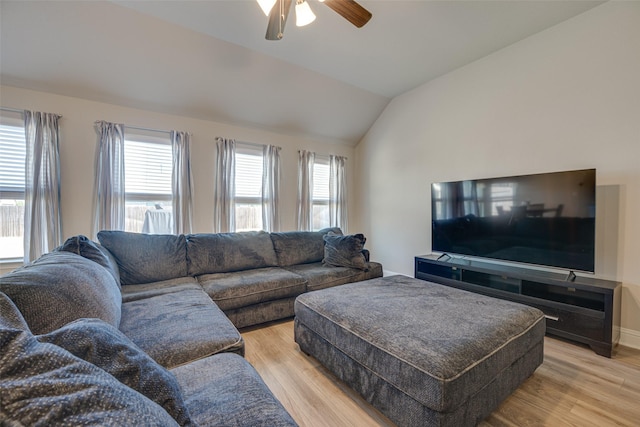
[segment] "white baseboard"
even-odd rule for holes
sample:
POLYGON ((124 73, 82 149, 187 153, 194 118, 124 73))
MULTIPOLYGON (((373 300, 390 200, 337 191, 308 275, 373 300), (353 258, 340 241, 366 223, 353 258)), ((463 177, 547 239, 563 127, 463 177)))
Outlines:
POLYGON ((640 331, 624 328, 620 328, 620 338, 619 345, 636 349, 640 349, 640 331))

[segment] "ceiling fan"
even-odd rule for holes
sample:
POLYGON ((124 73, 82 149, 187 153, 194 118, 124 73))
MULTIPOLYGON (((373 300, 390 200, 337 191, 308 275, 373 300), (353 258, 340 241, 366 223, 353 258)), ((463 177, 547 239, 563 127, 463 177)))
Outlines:
MULTIPOLYGON (((296 17, 296 26, 303 26, 315 21, 315 16, 306 0, 257 0, 265 14, 269 17, 268 25, 265 38, 268 40, 282 40, 285 24, 292 4, 295 3, 296 17)), ((357 27, 359 28, 365 25, 371 19, 372 14, 361 6, 355 0, 319 0, 357 27)))

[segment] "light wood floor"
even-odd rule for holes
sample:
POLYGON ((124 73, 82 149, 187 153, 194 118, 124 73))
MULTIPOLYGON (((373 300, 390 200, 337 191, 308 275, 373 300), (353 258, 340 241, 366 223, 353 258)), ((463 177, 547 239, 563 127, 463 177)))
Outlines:
MULTIPOLYGON (((498 426, 592 426, 596 427, 615 426, 640 426, 640 351, 619 346, 611 359, 597 355, 587 347, 546 336, 544 362, 528 380, 482 423, 481 427, 498 426)), ((246 346, 246 358, 258 371, 269 387, 301 427, 360 426, 394 426, 389 420, 337 379, 314 359, 302 353, 293 339, 293 321, 285 321, 242 331, 246 346)))

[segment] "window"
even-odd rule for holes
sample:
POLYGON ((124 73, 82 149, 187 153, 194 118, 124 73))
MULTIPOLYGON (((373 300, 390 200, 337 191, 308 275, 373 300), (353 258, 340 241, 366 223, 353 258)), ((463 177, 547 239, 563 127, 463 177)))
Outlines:
POLYGON ((144 135, 130 134, 125 133, 124 153, 125 177, 125 231, 155 234, 173 234, 172 197, 172 148, 169 138, 161 138, 144 135))
POLYGON ((235 164, 235 221, 236 231, 244 231, 263 230, 262 217, 262 190, 263 168, 263 156, 261 148, 237 143, 236 147, 235 164))
POLYGON ((313 222, 312 226, 313 230, 319 230, 330 226, 330 222, 329 204, 330 198, 330 168, 328 159, 320 158, 316 155, 313 168, 313 198, 312 202, 313 218, 313 222))
POLYGON ((17 119, 13 120, 3 117, 0 126, 0 176, 0 259, 16 259, 23 258, 24 250, 24 210, 25 188, 25 167, 26 145, 24 125, 17 119))

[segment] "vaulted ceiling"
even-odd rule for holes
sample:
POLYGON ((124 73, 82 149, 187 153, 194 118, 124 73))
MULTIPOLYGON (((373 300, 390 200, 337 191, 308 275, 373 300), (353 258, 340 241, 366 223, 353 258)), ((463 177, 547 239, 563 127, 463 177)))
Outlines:
POLYGON ((445 1, 359 0, 360 4, 373 13, 373 19, 359 30, 317 0, 308 0, 318 18, 309 26, 298 28, 292 12, 281 41, 268 41, 264 38, 267 20, 255 0, 209 1, 0 1, 0 80, 2 84, 179 115, 308 136, 354 145, 360 140, 393 97, 596 6, 603 1, 558 0, 554 1, 445 1))

